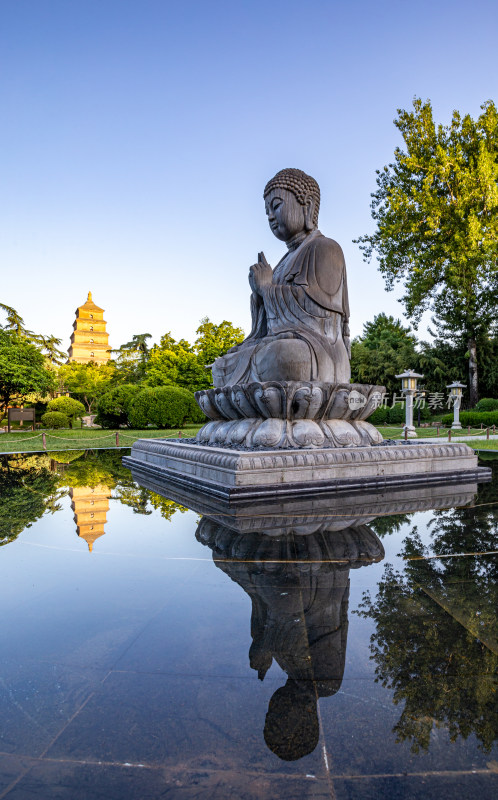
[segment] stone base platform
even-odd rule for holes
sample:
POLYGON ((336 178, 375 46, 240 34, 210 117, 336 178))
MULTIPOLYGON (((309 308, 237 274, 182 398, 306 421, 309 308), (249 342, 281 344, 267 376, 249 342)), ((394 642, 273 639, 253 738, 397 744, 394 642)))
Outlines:
POLYGON ((491 470, 478 466, 476 456, 471 448, 461 443, 404 443, 350 448, 244 451, 201 445, 180 440, 141 440, 135 441, 130 455, 123 459, 124 465, 143 474, 162 478, 175 485, 207 495, 232 501, 277 496, 315 495, 322 492, 373 489, 431 483, 488 479, 491 470))

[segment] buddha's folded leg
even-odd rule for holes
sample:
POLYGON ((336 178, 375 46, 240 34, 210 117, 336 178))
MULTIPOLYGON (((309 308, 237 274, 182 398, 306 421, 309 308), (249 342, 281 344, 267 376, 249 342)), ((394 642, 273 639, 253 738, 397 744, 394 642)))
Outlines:
POLYGON ((253 356, 253 367, 259 381, 275 380, 290 381, 308 381, 313 379, 313 367, 314 355, 309 344, 302 339, 294 338, 279 338, 264 344, 259 345, 253 356))

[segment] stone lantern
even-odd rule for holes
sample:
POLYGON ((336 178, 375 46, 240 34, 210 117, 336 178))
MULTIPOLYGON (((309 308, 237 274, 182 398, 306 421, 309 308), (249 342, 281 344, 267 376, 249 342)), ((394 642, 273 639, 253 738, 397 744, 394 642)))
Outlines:
POLYGON ((405 433, 408 438, 416 438, 417 434, 413 422, 413 400, 414 396, 417 392, 417 381, 425 376, 408 369, 407 372, 394 376, 402 381, 402 391, 406 398, 405 423, 404 429, 405 433))
POLYGON ((450 390, 450 396, 453 401, 454 419, 452 425, 452 429, 461 429, 462 427, 459 419, 459 415, 463 391, 463 389, 467 386, 456 381, 446 387, 446 388, 450 390))

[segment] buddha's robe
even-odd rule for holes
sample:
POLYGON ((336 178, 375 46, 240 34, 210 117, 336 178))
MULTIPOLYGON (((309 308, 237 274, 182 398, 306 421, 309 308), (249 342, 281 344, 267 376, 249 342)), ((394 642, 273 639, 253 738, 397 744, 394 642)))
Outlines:
POLYGON ((318 231, 314 231, 294 250, 287 253, 274 270, 271 285, 263 290, 263 296, 254 292, 251 297, 252 331, 246 339, 223 356, 215 360, 212 368, 214 385, 218 387, 264 380, 293 380, 292 366, 289 362, 287 344, 286 355, 280 359, 278 341, 294 339, 300 350, 300 359, 305 351, 306 374, 301 376, 303 380, 348 383, 350 379, 350 363, 343 337, 343 327, 349 321, 349 309, 345 262, 341 247, 333 240, 325 237, 318 231))

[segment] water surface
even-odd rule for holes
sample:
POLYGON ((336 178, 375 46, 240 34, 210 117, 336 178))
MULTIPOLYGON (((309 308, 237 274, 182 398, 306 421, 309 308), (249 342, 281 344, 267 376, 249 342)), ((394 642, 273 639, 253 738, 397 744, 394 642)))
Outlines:
POLYGON ((241 509, 206 508, 198 498, 180 497, 173 491, 162 497, 160 485, 139 486, 114 451, 4 457, 0 464, 0 584, 2 620, 0 643, 0 798, 137 799, 156 798, 284 798, 495 798, 498 794, 498 475, 491 484, 439 487, 431 493, 399 493, 249 506, 241 509))

